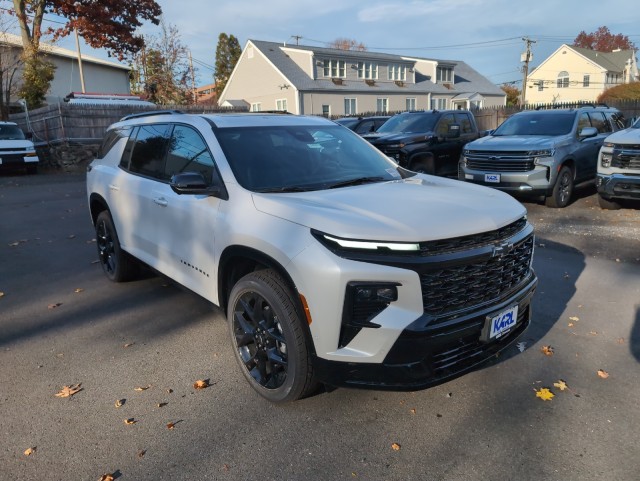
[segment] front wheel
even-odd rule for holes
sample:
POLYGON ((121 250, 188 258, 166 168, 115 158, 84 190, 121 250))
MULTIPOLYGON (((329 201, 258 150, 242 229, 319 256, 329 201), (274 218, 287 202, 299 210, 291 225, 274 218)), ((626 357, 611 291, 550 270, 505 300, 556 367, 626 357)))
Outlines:
POLYGON ((435 169, 434 162, 432 158, 425 159, 413 161, 411 164, 410 170, 414 171, 414 172, 432 175, 435 175, 435 169))
POLYGON ((250 273, 240 279, 231 291, 227 313, 234 352, 244 375, 254 390, 270 401, 277 403, 292 401, 309 395, 315 388, 311 359, 305 337, 302 315, 296 307, 292 291, 281 277, 273 270, 263 270, 250 273))
POLYGON ((567 206, 571 198, 573 191, 573 175, 571 169, 564 165, 560 170, 554 187, 551 196, 545 198, 545 203, 548 207, 557 208, 563 208, 567 206))
POLYGON ((607 210, 617 210, 621 208, 621 206, 619 203, 609 199, 607 199, 598 194, 598 200, 600 208, 607 210))

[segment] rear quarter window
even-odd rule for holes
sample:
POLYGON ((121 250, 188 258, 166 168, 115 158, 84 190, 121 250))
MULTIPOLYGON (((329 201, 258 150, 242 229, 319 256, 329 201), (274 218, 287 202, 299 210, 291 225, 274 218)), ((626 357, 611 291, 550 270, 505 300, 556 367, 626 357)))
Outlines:
POLYGON ((131 131, 131 127, 120 128, 111 130, 106 133, 97 155, 97 158, 103 159, 118 142, 119 140, 128 138, 131 131))

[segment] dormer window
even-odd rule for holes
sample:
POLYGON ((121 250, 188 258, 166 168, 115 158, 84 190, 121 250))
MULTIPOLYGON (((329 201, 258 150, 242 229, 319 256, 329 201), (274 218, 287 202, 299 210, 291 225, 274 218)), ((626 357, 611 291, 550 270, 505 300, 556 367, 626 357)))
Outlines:
POLYGON ((361 79, 373 80, 378 79, 378 67, 377 63, 371 62, 358 62, 358 78, 361 79))
POLYGON ((346 78, 346 61, 344 60, 327 59, 323 61, 323 73, 324 77, 337 78, 346 78))
POLYGON ((438 83, 453 83, 453 77, 454 79, 453 71, 453 67, 446 67, 438 66, 436 70, 436 79, 438 83))
POLYGON ((388 68, 388 80, 399 81, 406 81, 406 71, 407 69, 405 65, 394 64, 390 64, 388 68))

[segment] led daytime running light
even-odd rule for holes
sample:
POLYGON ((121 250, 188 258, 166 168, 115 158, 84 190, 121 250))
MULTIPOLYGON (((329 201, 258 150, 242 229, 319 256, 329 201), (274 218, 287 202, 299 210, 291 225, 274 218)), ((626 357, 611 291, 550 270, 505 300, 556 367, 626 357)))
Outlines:
POLYGON ((364 249, 374 250, 380 248, 385 248, 397 251, 420 251, 420 245, 416 243, 393 243, 369 241, 359 241, 335 238, 325 234, 324 237, 328 240, 332 241, 345 248, 364 249))

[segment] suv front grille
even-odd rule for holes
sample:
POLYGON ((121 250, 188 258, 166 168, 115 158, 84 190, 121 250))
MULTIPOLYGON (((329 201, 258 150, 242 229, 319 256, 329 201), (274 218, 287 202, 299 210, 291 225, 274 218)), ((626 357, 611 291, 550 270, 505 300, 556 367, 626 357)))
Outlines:
POLYGON ((429 256, 457 252, 485 246, 510 238, 525 228, 527 224, 526 218, 522 217, 516 221, 499 229, 482 233, 453 238, 424 242, 420 244, 421 256, 429 256))
POLYGON ((611 166, 624 169, 629 169, 640 170, 640 145, 629 145, 622 148, 617 146, 614 150, 611 166))
POLYGON ((420 275, 424 311, 430 315, 439 316, 481 305, 500 298, 511 292, 523 282, 530 275, 530 263, 533 252, 533 234, 518 243, 505 255, 492 257, 490 259, 458 265, 444 267, 427 271, 420 275))
POLYGON ((534 158, 530 156, 528 151, 494 152, 472 151, 465 154, 466 164, 469 169, 488 172, 527 172, 534 169, 534 158))

